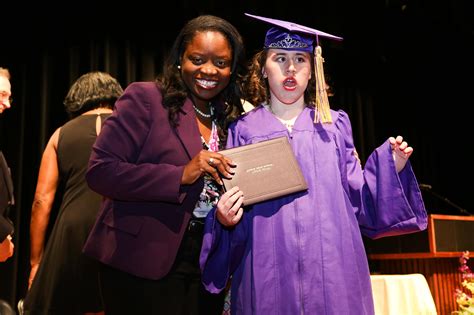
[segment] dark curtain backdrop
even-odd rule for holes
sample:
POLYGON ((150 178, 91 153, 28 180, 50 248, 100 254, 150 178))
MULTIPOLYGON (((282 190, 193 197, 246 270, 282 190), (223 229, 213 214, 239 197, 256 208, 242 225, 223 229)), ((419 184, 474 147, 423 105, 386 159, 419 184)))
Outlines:
MULTIPOLYGON (((474 203, 471 197, 472 157, 467 151, 472 142, 471 121, 468 112, 472 106, 473 15, 470 1, 446 1, 370 0, 360 4, 356 1, 331 0, 308 3, 289 1, 223 3, 215 1, 202 1, 199 5, 189 1, 174 1, 175 10, 155 10, 138 2, 122 8, 99 8, 98 4, 80 3, 76 9, 34 7, 9 9, 2 26, 0 65, 12 71, 13 108, 0 115, 0 146, 10 165, 14 177, 16 203, 10 214, 16 226, 14 257, 0 265, 0 297, 15 304, 26 292, 29 269, 29 224, 31 208, 42 151, 53 131, 68 120, 62 102, 71 83, 84 73, 93 70, 107 71, 117 78, 124 87, 133 81, 153 79, 161 70, 163 59, 184 22, 202 13, 214 14, 229 20, 240 30, 246 43, 249 56, 261 47, 267 25, 244 17, 243 12, 293 21, 344 37, 344 42, 322 41, 326 72, 330 75, 335 94, 331 99, 331 108, 344 110, 351 116, 355 142, 362 161, 379 145, 390 136, 402 135, 416 149, 410 160, 420 183, 430 184, 435 192, 464 209, 474 213, 474 203)), ((460 214, 457 208, 427 192, 423 193, 429 213, 460 214)), ((52 223, 57 210, 57 205, 52 214, 52 223)))

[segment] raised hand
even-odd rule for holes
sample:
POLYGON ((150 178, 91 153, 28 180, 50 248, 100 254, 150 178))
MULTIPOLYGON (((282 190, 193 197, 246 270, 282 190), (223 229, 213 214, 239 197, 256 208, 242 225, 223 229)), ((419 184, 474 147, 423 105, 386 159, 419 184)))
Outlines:
POLYGON ((392 148, 392 154, 395 164, 397 172, 397 173, 401 171, 405 166, 409 158, 413 152, 413 148, 409 146, 408 146, 407 142, 403 141, 403 137, 401 136, 397 136, 396 138, 392 137, 388 138, 392 148))

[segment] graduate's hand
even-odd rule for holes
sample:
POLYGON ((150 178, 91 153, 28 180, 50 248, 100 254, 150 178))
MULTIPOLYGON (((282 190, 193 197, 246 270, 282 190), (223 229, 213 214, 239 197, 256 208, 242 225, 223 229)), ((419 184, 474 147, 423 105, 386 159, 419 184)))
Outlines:
POLYGON ((221 185, 223 184, 221 179, 219 173, 228 178, 232 178, 232 170, 231 166, 234 166, 231 159, 226 157, 219 153, 206 150, 202 150, 185 166, 181 182, 183 184, 192 184, 200 177, 205 173, 209 173, 213 177, 215 181, 221 185))
POLYGON ((397 136, 396 138, 392 137, 388 138, 391 145, 392 150, 392 154, 395 164, 397 172, 397 173, 401 171, 405 166, 409 158, 413 152, 413 148, 409 146, 408 146, 407 142, 403 141, 403 137, 401 136, 397 136))
POLYGON ((216 217, 219 222, 223 225, 227 227, 231 227, 237 224, 240 220, 243 214, 243 208, 241 207, 244 199, 243 192, 238 189, 237 185, 222 195, 219 200, 217 206, 216 213, 216 217))

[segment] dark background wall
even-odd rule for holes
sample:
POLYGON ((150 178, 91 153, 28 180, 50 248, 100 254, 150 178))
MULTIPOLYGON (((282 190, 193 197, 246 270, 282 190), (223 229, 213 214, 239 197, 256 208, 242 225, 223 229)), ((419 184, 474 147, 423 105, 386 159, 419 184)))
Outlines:
MULTIPOLYGON (((14 303, 25 294, 29 269, 29 226, 30 212, 41 155, 47 141, 55 129, 67 121, 62 101, 71 83, 83 73, 93 70, 106 71, 117 77, 123 86, 138 80, 151 80, 161 69, 162 59, 185 21, 202 13, 216 14, 232 22, 244 36, 249 56, 261 47, 267 25, 245 17, 244 12, 297 22, 345 38, 342 42, 322 41, 326 72, 330 74, 336 94, 331 100, 331 107, 344 109, 351 116, 356 144, 363 162, 371 151, 390 136, 402 135, 415 150, 411 160, 419 182, 431 185, 433 191, 474 214, 474 202, 470 195, 474 187, 471 182, 473 160, 468 150, 473 141, 470 111, 472 106, 473 15, 472 1, 373 0, 363 1, 322 0, 317 1, 207 1, 171 1, 172 10, 153 9, 150 5, 134 1, 120 8, 114 3, 107 4, 79 2, 53 8, 44 3, 13 8, 1 6, 0 66, 11 69, 14 101, 13 108, 0 115, 0 145, 11 167, 15 184, 17 202, 10 213, 16 225, 16 252, 13 258, 0 266, 0 297, 14 303)), ((425 191, 423 194, 429 213, 461 214, 457 208, 425 191)))

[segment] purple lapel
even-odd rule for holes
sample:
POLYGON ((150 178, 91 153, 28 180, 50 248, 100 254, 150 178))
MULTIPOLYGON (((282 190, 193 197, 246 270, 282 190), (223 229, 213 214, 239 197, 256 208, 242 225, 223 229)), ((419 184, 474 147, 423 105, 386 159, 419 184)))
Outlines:
POLYGON ((178 137, 183 145, 190 159, 192 159, 199 151, 203 149, 200 132, 196 120, 196 116, 194 111, 192 101, 187 98, 182 108, 182 113, 180 113, 179 121, 179 125, 176 129, 176 133, 178 137))

